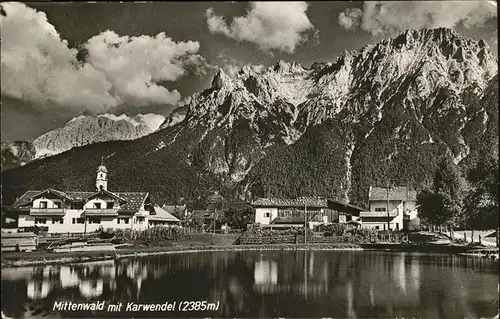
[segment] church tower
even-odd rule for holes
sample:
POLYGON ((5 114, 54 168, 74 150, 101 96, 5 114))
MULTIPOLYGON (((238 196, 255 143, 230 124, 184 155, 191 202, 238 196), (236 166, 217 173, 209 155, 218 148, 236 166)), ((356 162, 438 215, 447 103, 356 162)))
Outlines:
POLYGON ((96 187, 98 191, 102 189, 105 190, 107 190, 107 169, 104 165, 103 160, 103 158, 101 158, 101 165, 97 168, 96 187))

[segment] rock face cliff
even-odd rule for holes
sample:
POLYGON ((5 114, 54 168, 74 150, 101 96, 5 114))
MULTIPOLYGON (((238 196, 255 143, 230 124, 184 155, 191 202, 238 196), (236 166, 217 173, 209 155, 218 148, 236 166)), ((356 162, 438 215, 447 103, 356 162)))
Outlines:
POLYGON ((365 203, 369 186, 392 184, 409 185, 417 189, 429 183, 439 160, 447 155, 465 170, 485 156, 499 156, 490 150, 498 141, 498 95, 497 60, 485 42, 465 38, 448 28, 425 30, 409 30, 395 38, 385 40, 357 51, 346 51, 333 62, 315 63, 309 69, 297 63, 278 62, 275 66, 259 71, 246 66, 231 78, 220 69, 215 75, 211 87, 191 97, 190 101, 164 122, 157 132, 134 141, 99 144, 76 150, 88 160, 81 169, 73 168, 68 173, 59 166, 65 163, 81 163, 76 154, 60 156, 4 174, 13 189, 24 188, 37 183, 30 175, 36 173, 40 182, 49 170, 77 185, 90 184, 94 176, 88 173, 102 155, 109 157, 110 170, 117 170, 110 183, 117 189, 130 187, 130 176, 137 176, 135 187, 153 192, 170 200, 181 198, 201 199, 212 190, 220 190, 230 197, 252 198, 256 196, 329 196, 361 204, 365 203))
POLYGON ((9 143, 2 143, 2 170, 9 169, 20 165, 22 166, 31 161, 64 152, 72 148, 94 143, 118 140, 132 140, 150 134, 158 129, 161 123, 165 120, 164 116, 153 114, 140 114, 133 117, 129 117, 125 114, 118 116, 111 114, 103 114, 95 116, 78 116, 67 122, 64 126, 50 131, 38 137, 32 142, 25 141, 9 143))

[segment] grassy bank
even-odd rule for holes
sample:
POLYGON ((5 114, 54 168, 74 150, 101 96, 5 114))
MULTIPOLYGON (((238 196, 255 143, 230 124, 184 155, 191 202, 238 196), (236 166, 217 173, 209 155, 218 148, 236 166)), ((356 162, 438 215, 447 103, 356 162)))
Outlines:
POLYGON ((47 251, 38 251, 29 253, 23 252, 14 252, 2 253, 2 267, 13 267, 69 263, 75 263, 93 261, 111 260, 130 257, 190 252, 236 251, 251 251, 280 250, 284 251, 319 250, 375 250, 435 253, 468 254, 481 255, 498 254, 498 248, 490 248, 466 246, 431 244, 362 244, 339 243, 335 244, 289 244, 267 245, 173 245, 145 246, 130 246, 117 249, 115 253, 105 252, 84 252, 58 253, 47 251))

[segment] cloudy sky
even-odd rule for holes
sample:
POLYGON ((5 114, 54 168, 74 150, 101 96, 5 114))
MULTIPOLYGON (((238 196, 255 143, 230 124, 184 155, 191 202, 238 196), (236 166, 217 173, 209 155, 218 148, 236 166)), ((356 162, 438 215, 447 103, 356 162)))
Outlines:
POLYGON ((341 2, 265 2, 107 3, 27 3, 5 2, 1 4, 1 93, 2 111, 1 124, 2 141, 30 140, 49 130, 60 126, 71 118, 84 114, 108 113, 133 115, 151 113, 167 115, 188 96, 209 86, 213 75, 219 67, 230 73, 247 64, 258 66, 272 66, 280 59, 299 62, 308 68, 314 61, 332 61, 346 49, 357 49, 410 28, 450 27, 469 37, 486 40, 497 55, 497 10, 495 1, 375 1, 369 2, 345 1, 341 2))

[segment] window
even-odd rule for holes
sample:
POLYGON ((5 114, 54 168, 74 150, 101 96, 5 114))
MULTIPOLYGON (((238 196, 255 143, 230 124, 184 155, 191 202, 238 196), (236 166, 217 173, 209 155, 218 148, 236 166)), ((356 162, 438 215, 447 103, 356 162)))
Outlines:
POLYGON ((121 224, 129 224, 129 218, 118 218, 117 223, 119 224, 123 223, 121 224))
POLYGON ((141 216, 137 217, 136 218, 136 223, 142 224, 145 220, 145 218, 141 216))
POLYGON ((281 217, 287 217, 285 218, 291 217, 293 216, 293 212, 290 210, 281 210, 278 212, 278 216, 281 217))
POLYGON ((83 224, 85 223, 85 219, 83 218, 72 218, 72 223, 75 224, 83 224))
POLYGON ((47 220, 46 218, 35 218, 34 222, 36 223, 34 224, 46 224, 47 220))
POLYGON ((94 203, 94 208, 96 209, 100 209, 101 207, 101 203, 94 203))
POLYGON ((375 226, 375 229, 378 230, 381 228, 379 226, 375 226))
POLYGON ((82 210, 84 206, 83 203, 72 203, 71 205, 71 209, 80 210, 82 210))
POLYGON ((47 208, 47 201, 40 201, 39 207, 42 208, 47 208))
POLYGON ((376 209, 375 207, 375 212, 385 212, 386 210, 386 208, 384 207, 377 207, 376 209))
POLYGON ((88 223, 91 224, 100 224, 101 222, 101 217, 89 217, 88 219, 88 223))
POLYGON ((396 223, 396 230, 399 230, 399 223, 396 223))
POLYGON ((270 212, 265 212, 264 215, 265 218, 269 218, 270 216, 270 212))
POLYGON ((54 207, 57 208, 61 208, 62 206, 62 202, 54 202, 54 207))
POLYGON ((63 218, 52 218, 52 224, 57 224, 55 223, 63 224, 63 218))
POLYGON ((106 204, 106 208, 109 209, 113 209, 114 205, 114 202, 107 202, 106 204))

